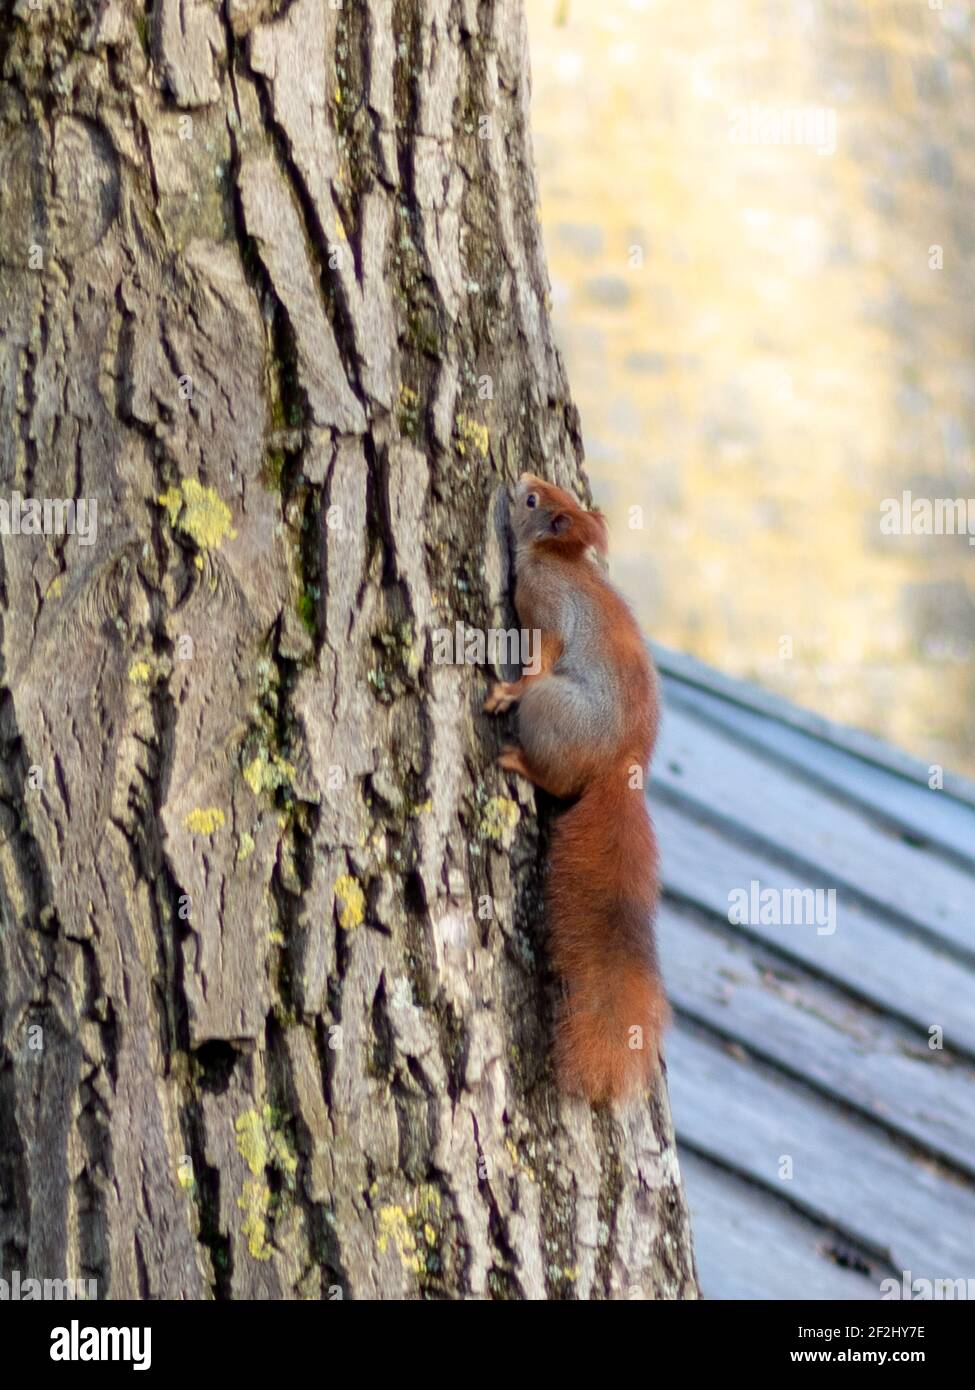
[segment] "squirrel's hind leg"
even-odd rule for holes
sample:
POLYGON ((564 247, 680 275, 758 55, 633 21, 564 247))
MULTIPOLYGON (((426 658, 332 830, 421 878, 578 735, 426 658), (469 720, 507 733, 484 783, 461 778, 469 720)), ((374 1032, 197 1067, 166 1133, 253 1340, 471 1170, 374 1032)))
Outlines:
POLYGON ((563 776, 543 773, 529 763, 523 750, 513 745, 507 745, 501 752, 496 760, 499 767, 522 776, 535 785, 552 795, 561 798, 570 795, 572 789, 567 787, 563 776))

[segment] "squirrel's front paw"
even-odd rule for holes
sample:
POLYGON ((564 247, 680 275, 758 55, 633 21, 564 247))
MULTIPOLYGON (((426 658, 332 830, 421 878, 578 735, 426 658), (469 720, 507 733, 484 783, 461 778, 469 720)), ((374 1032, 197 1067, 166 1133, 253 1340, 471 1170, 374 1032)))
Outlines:
POLYGON ((511 682, 495 682, 486 698, 482 708, 485 713, 505 713, 518 697, 511 682))

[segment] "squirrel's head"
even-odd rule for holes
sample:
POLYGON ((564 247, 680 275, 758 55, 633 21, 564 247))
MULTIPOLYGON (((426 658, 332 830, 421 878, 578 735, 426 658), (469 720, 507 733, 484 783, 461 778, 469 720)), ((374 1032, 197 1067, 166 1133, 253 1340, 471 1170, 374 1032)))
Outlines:
POLYGON ((523 548, 537 544, 544 548, 568 555, 580 554, 591 546, 604 558, 608 548, 608 534, 605 520, 601 513, 584 509, 571 495, 530 473, 523 473, 514 489, 511 518, 517 546, 523 548))

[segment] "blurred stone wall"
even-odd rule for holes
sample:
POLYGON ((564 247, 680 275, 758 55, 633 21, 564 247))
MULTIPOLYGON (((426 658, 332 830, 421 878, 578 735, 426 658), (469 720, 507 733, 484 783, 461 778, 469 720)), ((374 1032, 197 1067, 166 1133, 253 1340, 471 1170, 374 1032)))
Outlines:
POLYGON ((614 570, 648 632, 731 673, 749 677, 840 720, 871 729, 929 760, 975 774, 975 548, 966 535, 884 535, 881 508, 886 498, 975 498, 975 24, 969 3, 885 0, 527 0, 532 47, 534 124, 545 236, 559 334, 584 428, 590 477, 612 527, 614 570))

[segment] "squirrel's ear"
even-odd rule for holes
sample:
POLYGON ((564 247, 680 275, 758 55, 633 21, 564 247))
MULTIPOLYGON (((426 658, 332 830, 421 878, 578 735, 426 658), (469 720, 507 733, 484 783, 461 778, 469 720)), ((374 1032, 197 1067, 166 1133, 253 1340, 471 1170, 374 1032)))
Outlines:
POLYGON ((567 513, 563 512, 553 516, 551 523, 551 530, 556 535, 563 535, 572 527, 572 519, 567 513))

